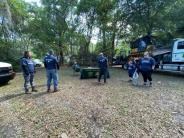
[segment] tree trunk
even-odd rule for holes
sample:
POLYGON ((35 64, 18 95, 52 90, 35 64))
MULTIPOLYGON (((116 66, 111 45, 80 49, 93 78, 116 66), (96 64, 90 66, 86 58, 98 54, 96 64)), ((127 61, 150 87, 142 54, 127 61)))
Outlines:
POLYGON ((60 49, 60 65, 63 65, 64 63, 64 58, 62 49, 60 49))
POLYGON ((115 40, 116 34, 114 29, 112 36, 112 42, 111 49, 112 47, 111 52, 111 66, 113 64, 113 60, 115 48, 115 40))
POLYGON ((92 38, 88 38, 89 40, 88 39, 85 45, 85 55, 88 55, 89 53, 89 47, 91 39, 92 38))
POLYGON ((64 58, 63 51, 63 47, 61 41, 59 41, 59 45, 60 53, 59 51, 60 58, 60 62, 59 60, 60 65, 63 65, 64 63, 64 58))
POLYGON ((103 37, 103 51, 105 54, 106 50, 106 35, 105 28, 104 26, 102 31, 103 37))

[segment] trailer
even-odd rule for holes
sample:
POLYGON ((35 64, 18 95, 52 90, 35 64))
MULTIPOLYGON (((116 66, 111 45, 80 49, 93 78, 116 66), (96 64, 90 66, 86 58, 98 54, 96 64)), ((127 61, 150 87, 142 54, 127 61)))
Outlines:
POLYGON ((143 41, 143 39, 139 39, 135 41, 133 46, 131 46, 131 52, 127 59, 129 59, 121 66, 125 69, 127 69, 128 61, 129 60, 133 58, 137 58, 138 60, 141 56, 142 58, 145 51, 148 51, 155 60, 156 62, 156 67, 155 69, 159 71, 168 71, 183 72, 184 74, 184 38, 179 38, 173 40, 171 45, 168 47, 158 47, 150 41, 149 44, 145 43, 145 45, 143 44, 144 47, 141 47, 141 42, 139 41, 143 41), (136 41, 137 47, 135 44, 136 41))
POLYGON ((137 39, 134 41, 130 42, 130 49, 131 47, 130 54, 129 53, 128 57, 124 58, 124 60, 122 62, 122 68, 126 70, 128 69, 128 61, 132 59, 138 59, 142 57, 143 57, 145 51, 147 51, 151 53, 155 47, 154 36, 145 36, 143 37, 142 37, 138 39, 137 39))

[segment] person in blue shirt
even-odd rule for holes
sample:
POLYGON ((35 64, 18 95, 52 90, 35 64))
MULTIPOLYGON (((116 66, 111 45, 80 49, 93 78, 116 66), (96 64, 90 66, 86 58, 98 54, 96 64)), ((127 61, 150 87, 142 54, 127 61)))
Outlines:
POLYGON ((154 69, 155 65, 155 60, 151 57, 150 57, 148 52, 145 52, 144 55, 144 57, 140 59, 140 64, 139 62, 140 66, 140 70, 142 74, 144 82, 144 85, 147 85, 147 80, 149 80, 149 85, 152 86, 152 73, 154 69))
POLYGON ((44 65, 46 69, 47 77, 47 92, 50 92, 50 89, 52 80, 53 80, 54 88, 54 92, 57 92, 58 90, 58 71, 56 70, 59 70, 59 65, 57 59, 54 55, 54 54, 53 50, 50 50, 48 55, 45 56, 44 61, 44 65))
POLYGON ((99 83, 103 74, 104 77, 104 83, 106 83, 107 76, 108 70, 108 59, 102 54, 104 53, 100 53, 98 59, 98 65, 100 69, 98 80, 99 83))
POLYGON ((21 63, 21 68, 23 72, 24 81, 24 85, 25 93, 28 94, 29 90, 28 85, 29 87, 29 82, 32 88, 32 92, 37 92, 37 90, 35 88, 34 77, 35 71, 36 73, 34 63, 31 58, 31 53, 29 51, 25 51, 24 54, 25 55, 21 58, 21 62, 20 65, 21 63))
POLYGON ((133 74, 135 73, 136 69, 136 64, 134 60, 133 59, 129 61, 128 66, 128 73, 130 80, 131 82, 132 80, 133 74))
POLYGON ((80 65, 75 61, 73 65, 72 66, 72 67, 75 72, 79 72, 80 70, 80 65))

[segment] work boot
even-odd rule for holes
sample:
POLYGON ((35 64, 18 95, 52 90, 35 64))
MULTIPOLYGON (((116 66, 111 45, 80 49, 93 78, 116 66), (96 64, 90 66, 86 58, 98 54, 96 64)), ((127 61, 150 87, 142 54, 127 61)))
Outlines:
POLYGON ((39 92, 34 88, 36 87, 32 87, 32 92, 39 92))
POLYGON ((25 89, 25 94, 30 94, 29 91, 29 89, 25 89))
POLYGON ((147 82, 144 82, 144 86, 147 86, 147 82))
POLYGON ((50 88, 49 89, 48 87, 47 92, 50 92, 50 88))
POLYGON ((55 87, 53 92, 58 92, 58 89, 56 88, 55 87))

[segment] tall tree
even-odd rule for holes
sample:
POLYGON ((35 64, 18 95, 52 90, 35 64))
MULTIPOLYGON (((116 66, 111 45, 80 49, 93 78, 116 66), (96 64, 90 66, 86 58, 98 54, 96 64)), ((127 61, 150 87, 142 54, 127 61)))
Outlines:
POLYGON ((128 18, 127 18, 132 31, 137 31, 138 36, 139 35, 141 34, 145 34, 149 35, 152 34, 153 30, 157 30, 162 29, 163 25, 162 27, 164 21, 160 19, 164 16, 163 15, 167 15, 167 10, 166 12, 167 7, 171 5, 173 2, 173 0, 166 0, 168 1, 162 0, 133 0, 135 1, 130 0, 126 0, 126 1, 121 2, 122 9, 123 9, 126 14, 127 14, 128 18))
MULTIPOLYGON (((40 40, 43 42, 46 41, 47 43, 47 45, 56 45, 58 50, 59 50, 59 54, 61 58, 60 57, 61 61, 62 64, 64 60, 64 56, 63 54, 65 46, 67 40, 66 38, 66 34, 69 29, 67 21, 67 19, 70 13, 70 10, 76 5, 77 1, 78 0, 54 0, 56 1, 50 0, 42 0, 42 3, 43 9, 40 11, 41 15, 35 15, 39 17, 35 17, 36 22, 39 22, 39 25, 42 25, 40 26, 38 26, 40 31, 45 34, 44 35, 40 40), (43 40, 44 39, 46 40, 43 40)), ((38 30, 37 33, 39 33, 38 30)))
POLYGON ((92 0, 94 1, 88 0, 80 0, 79 4, 77 6, 77 14, 79 17, 79 19, 81 23, 80 27, 79 25, 80 31, 81 29, 83 34, 84 33, 86 37, 85 52, 87 55, 89 52, 89 46, 91 41, 92 35, 96 20, 97 12, 96 14, 97 10, 98 9, 96 9, 99 2, 97 1, 99 0, 92 0))

